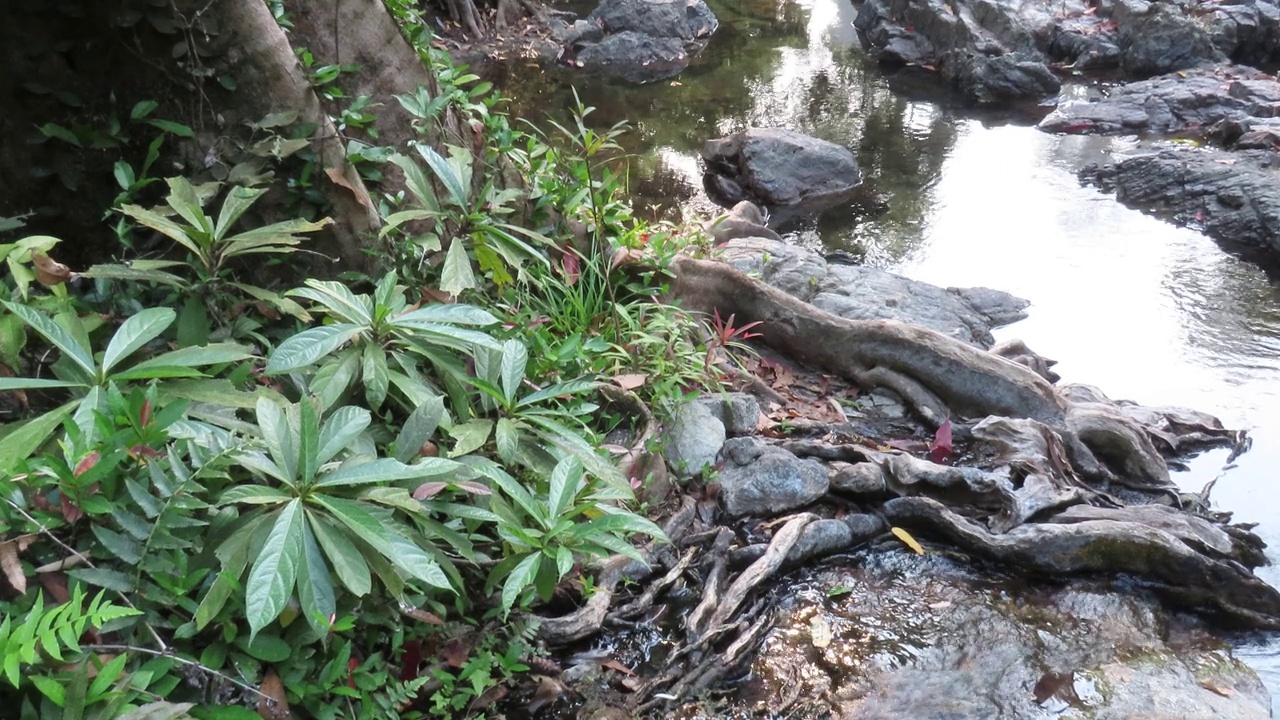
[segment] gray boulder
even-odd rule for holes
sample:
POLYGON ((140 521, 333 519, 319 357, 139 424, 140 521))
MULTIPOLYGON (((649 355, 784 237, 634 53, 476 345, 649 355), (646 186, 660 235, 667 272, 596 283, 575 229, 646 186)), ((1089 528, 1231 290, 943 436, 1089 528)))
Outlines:
POLYGON ((1131 77, 1140 78, 1206 65, 1226 62, 1227 56, 1215 46, 1199 20, 1188 15, 1179 7, 1160 2, 1149 3, 1144 0, 1127 0, 1117 3, 1115 15, 1119 30, 1118 43, 1122 52, 1121 68, 1131 77))
MULTIPOLYGON (((791 130, 775 128, 754 128, 727 137, 708 141, 701 153, 709 174, 724 177, 738 187, 745 196, 772 211, 816 212, 849 201, 863 178, 853 154, 848 148, 791 130)), ((742 198, 711 198, 730 206, 742 198)))
POLYGON ((1105 584, 1078 582, 1046 587, 979 578, 938 557, 897 553, 873 555, 858 566, 821 571, 805 583, 816 588, 783 605, 738 697, 747 699, 725 713, 757 715, 790 701, 805 709, 805 717, 836 717, 854 720, 1039 720, 1043 718, 1257 720, 1270 717, 1270 698, 1260 679, 1223 644, 1212 640, 1182 641, 1178 638, 1203 637, 1204 628, 1167 613, 1147 595, 1118 592, 1105 584))
POLYGON ((692 402, 680 406, 676 411, 672 421, 666 429, 663 454, 670 468, 679 475, 689 477, 699 474, 706 466, 714 465, 726 438, 725 426, 720 413, 714 412, 707 403, 692 402))
POLYGON ((1176 223, 1198 228, 1228 248, 1256 251, 1273 260, 1280 258, 1280 159, 1274 152, 1253 150, 1232 152, 1211 149, 1172 148, 1126 158, 1109 166, 1088 168, 1081 173, 1084 180, 1116 192, 1117 199, 1127 206, 1147 212, 1176 223))
POLYGON ((721 257, 740 271, 758 276, 764 281, 833 314, 856 320, 895 320, 930 328, 977 346, 990 349, 994 342, 990 329, 1024 318, 1027 302, 1001 291, 985 288, 947 289, 902 277, 876 268, 829 263, 817 252, 785 243, 758 238, 745 238, 731 241, 723 246, 721 257))
POLYGON ((723 452, 724 466, 717 477, 725 510, 731 517, 760 516, 773 516, 809 504, 826 494, 829 484, 826 470, 819 461, 812 459, 801 460, 791 453, 769 445, 754 437, 734 438, 724 444, 723 452))
POLYGON ((601 71, 631 82, 644 83, 671 77, 684 70, 694 56, 703 49, 718 26, 717 18, 703 0, 605 0, 583 21, 578 21, 560 36, 565 56, 579 66, 589 70, 601 71))
POLYGON ((759 403, 754 396, 740 392, 730 392, 722 394, 697 398, 693 402, 704 406, 715 417, 720 420, 728 436, 748 435, 755 432, 761 413, 759 403))

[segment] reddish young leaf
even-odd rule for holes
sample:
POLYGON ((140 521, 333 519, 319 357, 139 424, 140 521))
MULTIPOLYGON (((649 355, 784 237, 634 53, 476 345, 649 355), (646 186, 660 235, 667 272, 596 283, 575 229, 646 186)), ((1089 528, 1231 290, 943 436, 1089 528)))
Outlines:
POLYGON ((79 477, 96 465, 100 458, 100 453, 95 451, 89 454, 77 464, 73 472, 74 476, 79 477))
POLYGON ((139 421, 141 426, 145 427, 149 425, 152 409, 152 404, 150 398, 147 398, 143 404, 140 413, 139 421))
POLYGON ((563 254, 563 266, 567 284, 571 286, 576 283, 579 277, 581 268, 579 256, 571 250, 563 254))
POLYGON ((83 511, 71 503, 68 497, 64 493, 60 497, 60 510, 65 520, 69 523, 73 523, 86 515, 83 511))
POLYGON ((453 483, 454 486, 468 493, 478 495, 492 495, 492 490, 487 486, 478 482, 466 481, 453 483))
POLYGON ((939 427, 936 432, 934 440, 930 445, 927 457, 932 462, 939 463, 947 459, 952 451, 952 427, 948 417, 939 427))
POLYGON ((412 493, 412 498, 421 500, 430 498, 440 493, 447 485, 447 483, 441 482, 428 482, 421 485, 412 493))

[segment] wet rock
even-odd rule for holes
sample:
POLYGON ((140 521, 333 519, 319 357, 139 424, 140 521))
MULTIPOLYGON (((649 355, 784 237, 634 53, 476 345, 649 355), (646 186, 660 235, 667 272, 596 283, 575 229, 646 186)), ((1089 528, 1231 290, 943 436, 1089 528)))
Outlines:
POLYGON ((849 525, 838 519, 821 519, 813 522, 806 526, 798 539, 786 556, 786 562, 796 564, 842 551, 851 547, 853 543, 853 534, 849 525))
POLYGON ((886 479, 878 463, 868 462, 855 463, 833 462, 828 464, 830 485, 832 491, 857 498, 880 499, 886 496, 886 479))
MULTIPOLYGON (((1261 251, 1273 259, 1280 258, 1280 171, 1276 154, 1260 151, 1229 152, 1207 149, 1174 148, 1127 158, 1113 165, 1092 171, 1108 189, 1113 189, 1121 203, 1177 223, 1197 228, 1227 246, 1261 251)), ((1092 175, 1086 170, 1081 176, 1088 182, 1092 175)))
POLYGON ((1201 24, 1176 5, 1142 0, 1123 0, 1117 3, 1115 16, 1120 30, 1118 39, 1122 54, 1122 69, 1133 77, 1140 78, 1205 65, 1225 62, 1227 58, 1213 43, 1201 24))
POLYGON ((697 475, 706 467, 715 464, 717 457, 725 443, 726 435, 725 425, 718 415, 705 403, 691 402, 681 406, 676 412, 672 421, 665 434, 664 456, 670 468, 678 474, 687 477, 697 475))
MULTIPOLYGON (((746 196, 771 211, 814 212, 848 201, 863 179, 855 158, 848 148, 791 130, 775 128, 753 128, 727 137, 708 141, 701 154, 710 174, 723 176, 739 187, 746 196)), ((713 197, 717 202, 734 199, 713 197)))
POLYGON ((886 526, 883 520, 877 515, 854 513, 844 516, 841 520, 849 527, 851 534, 851 545, 855 547, 871 540, 885 532, 886 526))
POLYGON ((718 395, 697 398, 694 402, 705 406, 713 416, 720 420, 728 436, 740 436, 754 433, 760 418, 760 408, 758 400, 754 396, 741 392, 731 392, 718 395))
POLYGON ((1159 505, 1146 505, 1117 508, 1086 506, 1081 505, 1069 508, 1048 518, 1048 522, 1059 523, 1075 523, 1096 520, 1107 520, 1136 523, 1168 532, 1197 551, 1211 551, 1223 557, 1230 557, 1236 554, 1232 537, 1218 527, 1202 519, 1167 506, 1159 505))
MULTIPOLYGON (((704 228, 713 240, 714 244, 720 245, 737 238, 762 238, 780 241, 782 236, 767 226, 767 221, 759 207, 746 200, 739 202, 724 216, 707 223, 704 228)), ((712 176, 723 179, 729 183, 733 183, 719 175, 712 176)))
POLYGON ((769 445, 754 437, 733 438, 725 443, 723 451, 724 467, 717 476, 725 511, 732 517, 777 515, 808 504, 825 495, 829 486, 827 474, 821 463, 812 459, 801 460, 789 452, 769 445))
POLYGON ((1236 132, 1227 135, 1228 144, 1238 142, 1239 137, 1252 129, 1253 122, 1265 128, 1266 120, 1280 113, 1280 80, 1249 67, 1234 65, 1223 65, 1214 67, 1165 75, 1114 87, 1105 96, 1088 101, 1079 101, 1063 104, 1039 123, 1038 127, 1044 131, 1074 134, 1109 134, 1126 133, 1173 134, 1195 129, 1205 130, 1216 123, 1229 120, 1235 123, 1236 132))
POLYGON ((568 57, 585 69, 603 71, 628 81, 640 83, 655 81, 676 75, 687 67, 692 57, 702 50, 718 26, 715 16, 703 0, 604 0, 585 21, 576 22, 561 34, 560 40, 568 57))
POLYGON ((895 320, 930 328, 977 346, 988 348, 994 343, 990 329, 1025 317, 1026 301, 1003 292, 986 288, 946 289, 906 278, 875 268, 827 263, 818 252, 777 241, 750 238, 730 241, 723 248, 722 257, 740 271, 757 274, 763 280, 828 312, 855 320, 895 320))
POLYGON ((745 716, 761 716, 786 705, 799 717, 837 717, 855 720, 896 720, 902 718, 973 720, 1038 720, 1045 717, 1126 719, 1152 718, 1261 720, 1270 716, 1268 693, 1256 675, 1221 643, 1197 632, 1196 624, 1167 614, 1149 595, 1118 592, 1106 584, 1082 582, 1036 587, 977 577, 945 560, 894 553, 872 556, 858 568, 825 571, 805 581, 806 588, 783 608, 730 709, 745 716))
POLYGON ((1024 570, 1059 577, 1083 573, 1128 573, 1178 603, 1204 612, 1223 615, 1246 625, 1264 628, 1280 628, 1280 593, 1247 570, 1239 561, 1203 554, 1164 529, 1136 521, 1090 520, 1064 524, 1029 522, 998 535, 931 498, 907 497, 891 500, 882 507, 889 522, 937 534, 961 548, 1024 570))

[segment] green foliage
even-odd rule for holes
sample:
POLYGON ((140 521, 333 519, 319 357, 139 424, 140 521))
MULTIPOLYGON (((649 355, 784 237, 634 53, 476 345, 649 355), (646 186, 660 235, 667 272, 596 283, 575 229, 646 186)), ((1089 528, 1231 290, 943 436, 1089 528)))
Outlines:
POLYGON ((45 609, 43 593, 38 593, 34 604, 23 617, 6 616, 0 627, 0 654, 3 658, 3 677, 14 687, 18 687, 23 667, 50 660, 59 663, 67 662, 66 654, 80 653, 79 638, 90 628, 100 628, 109 621, 139 614, 137 610, 116 605, 107 601, 104 594, 98 593, 86 607, 84 590, 78 587, 71 601, 45 609))

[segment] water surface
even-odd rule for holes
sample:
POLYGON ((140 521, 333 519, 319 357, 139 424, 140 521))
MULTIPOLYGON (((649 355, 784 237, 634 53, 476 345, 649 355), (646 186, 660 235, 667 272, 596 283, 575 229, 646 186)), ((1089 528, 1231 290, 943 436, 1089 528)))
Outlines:
MULTIPOLYGON (((731 8, 710 0, 723 26, 706 51, 678 79, 640 87, 516 68, 499 83, 516 98, 513 111, 529 118, 568 104, 572 80, 600 125, 629 119, 636 127, 626 142, 637 155, 632 182, 638 201, 672 209, 713 212, 702 191, 698 152, 705 140, 750 126, 786 126, 853 147, 867 178, 867 190, 885 209, 851 208, 825 216, 797 236, 798 240, 853 251, 872 264, 943 286, 987 285, 1031 300, 1030 318, 996 332, 998 338, 1020 337, 1058 363, 1063 380, 1097 385, 1111 396, 1153 405, 1179 404, 1214 413, 1230 426, 1250 429, 1254 448, 1225 469, 1226 451, 1206 453, 1176 479, 1194 491, 1218 477, 1213 499, 1238 520, 1260 523, 1256 531, 1271 545, 1273 560, 1280 559, 1280 495, 1273 488, 1280 463, 1280 287, 1255 266, 1223 251, 1206 237, 1130 210, 1074 179, 1080 166, 1135 149, 1136 138, 1054 137, 1000 118, 981 118, 914 93, 911 78, 886 79, 862 54, 852 22, 857 12, 848 0, 745 0, 731 8)), ((1272 635, 1241 640, 1241 654, 1260 672, 1275 697, 1280 698, 1280 639, 1272 635)), ((1261 568, 1261 576, 1280 586, 1280 567, 1261 568)))

